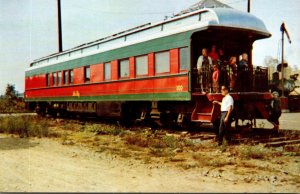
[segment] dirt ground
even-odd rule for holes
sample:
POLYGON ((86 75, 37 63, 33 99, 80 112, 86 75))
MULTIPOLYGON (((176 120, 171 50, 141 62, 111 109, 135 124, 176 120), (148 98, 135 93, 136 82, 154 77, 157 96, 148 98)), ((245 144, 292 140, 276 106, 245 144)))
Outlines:
MULTIPOLYGON (((284 130, 290 129, 295 130, 299 130, 300 132, 299 118, 300 120, 300 113, 282 113, 282 114, 279 120, 280 124, 280 128, 284 130)), ((258 128, 260 124, 261 125, 266 128, 272 128, 272 124, 271 124, 265 120, 262 120, 258 119, 257 122, 257 126, 258 128)))
MULTIPOLYGON (((58 138, 22 138, 5 134, 0 134, 0 191, 24 192, 295 192, 300 193, 300 156, 289 152, 282 154, 280 148, 273 149, 271 157, 262 157, 243 159, 239 158, 240 155, 234 153, 239 150, 241 145, 235 146, 228 146, 225 151, 215 146, 212 140, 201 141, 194 138, 193 145, 174 149, 166 155, 156 156, 147 148, 141 146, 124 144, 124 136, 112 135, 101 135, 81 130, 80 126, 60 123, 59 127, 72 128, 58 138)), ((298 126, 292 122, 300 118, 298 113, 283 114, 282 121, 284 127, 291 128, 298 126)))

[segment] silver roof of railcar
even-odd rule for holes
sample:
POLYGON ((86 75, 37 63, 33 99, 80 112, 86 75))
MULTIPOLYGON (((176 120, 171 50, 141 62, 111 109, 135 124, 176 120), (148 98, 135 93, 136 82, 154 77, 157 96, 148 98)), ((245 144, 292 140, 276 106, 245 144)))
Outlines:
POLYGON ((267 29, 265 25, 262 20, 253 15, 246 12, 239 11, 235 9, 221 8, 214 8, 216 9, 211 9, 216 15, 218 19, 218 21, 217 25, 220 26, 229 26, 234 27, 254 30, 264 34, 268 37, 271 35, 267 29))
POLYGON ((188 31, 195 30, 210 26, 230 27, 250 30, 255 31, 264 37, 269 37, 271 35, 264 24, 262 20, 251 14, 233 9, 229 8, 211 8, 209 9, 202 9, 178 16, 156 23, 148 23, 101 39, 78 46, 60 53, 56 53, 33 61, 34 66, 27 69, 28 70, 34 69, 38 67, 46 66, 59 63, 66 61, 107 51, 113 49, 131 45, 141 42, 157 38, 188 31), (203 18, 200 22, 198 18, 199 14, 203 14, 203 18), (154 30, 159 27, 163 25, 164 26, 163 30, 154 30), (77 52, 82 51, 78 55, 72 54, 77 52), (131 37, 130 39, 123 37, 131 37), (53 59, 57 59, 52 61, 49 59, 53 59), (95 45, 98 45, 96 50, 95 45), (95 48, 93 51, 93 45, 95 48))

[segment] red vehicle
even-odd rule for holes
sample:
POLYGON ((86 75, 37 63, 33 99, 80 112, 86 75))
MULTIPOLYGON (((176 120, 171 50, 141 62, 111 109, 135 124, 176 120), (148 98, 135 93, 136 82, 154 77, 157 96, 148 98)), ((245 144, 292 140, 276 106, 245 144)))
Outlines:
MULTIPOLYGON (((25 82, 25 99, 30 109, 34 109, 40 114, 62 115, 67 114, 92 114, 103 117, 118 117, 128 121, 148 119, 168 124, 173 123, 178 124, 212 122, 218 117, 218 107, 213 107, 212 100, 222 100, 221 93, 202 93, 199 89, 197 67, 197 60, 203 48, 210 48, 213 44, 223 49, 227 60, 231 56, 239 57, 243 53, 247 53, 251 65, 252 51, 252 46, 255 40, 271 37, 270 34, 261 20, 250 14, 227 8, 216 8, 199 10, 172 18, 159 23, 147 24, 89 43, 33 61, 26 71, 25 82)), ((260 118, 267 119, 269 115, 266 106, 270 104, 271 95, 268 91, 267 82, 267 69, 259 68, 250 75, 252 82, 231 93, 235 101, 236 119, 249 120, 260 118)), ((224 59, 223 64, 225 75, 229 75, 228 64, 224 59)))

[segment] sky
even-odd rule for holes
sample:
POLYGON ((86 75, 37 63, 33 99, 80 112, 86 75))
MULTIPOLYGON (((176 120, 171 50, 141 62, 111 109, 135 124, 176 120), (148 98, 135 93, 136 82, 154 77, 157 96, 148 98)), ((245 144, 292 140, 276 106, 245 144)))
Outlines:
MULTIPOLYGON (((0 83, 0 94, 4 94, 6 85, 8 84, 14 84, 17 91, 23 94, 24 88, 25 70, 33 60, 58 52, 57 23, 57 0, 0 0, 0 83)), ((150 22, 155 22, 163 20, 167 16, 171 16, 199 1, 197 0, 61 0, 62 6, 62 18, 63 50, 69 49, 87 42, 90 42, 115 33, 140 25, 150 22)), ((268 56, 281 60, 281 48, 280 43, 281 37, 280 26, 284 21, 293 43, 289 44, 286 40, 285 49, 285 58, 291 67, 297 66, 300 70, 300 0, 251 0, 251 13, 264 21, 265 25, 272 35, 271 38, 258 41, 254 43, 253 52, 253 65, 264 65, 264 58, 268 56)), ((247 11, 247 0, 221 0, 219 1, 241 11, 247 11)))

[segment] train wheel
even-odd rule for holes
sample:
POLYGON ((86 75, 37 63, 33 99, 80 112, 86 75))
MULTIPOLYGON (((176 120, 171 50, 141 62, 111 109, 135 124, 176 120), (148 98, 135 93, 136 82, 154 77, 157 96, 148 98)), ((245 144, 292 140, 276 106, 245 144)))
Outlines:
POLYGON ((177 117, 177 126, 178 126, 183 130, 189 130, 193 129, 194 125, 195 124, 191 122, 189 118, 190 118, 190 115, 182 113, 179 113, 177 117))
POLYGON ((235 121, 235 129, 239 131, 244 131, 242 130, 251 131, 253 130, 254 123, 253 125, 253 119, 238 119, 236 120, 235 121), (239 120, 241 120, 241 125, 240 123, 239 125, 240 121, 239 120))
POLYGON ((139 117, 135 119, 134 123, 139 126, 144 126, 150 123, 150 113, 146 111, 142 111, 141 113, 140 111, 140 115, 139 117))

